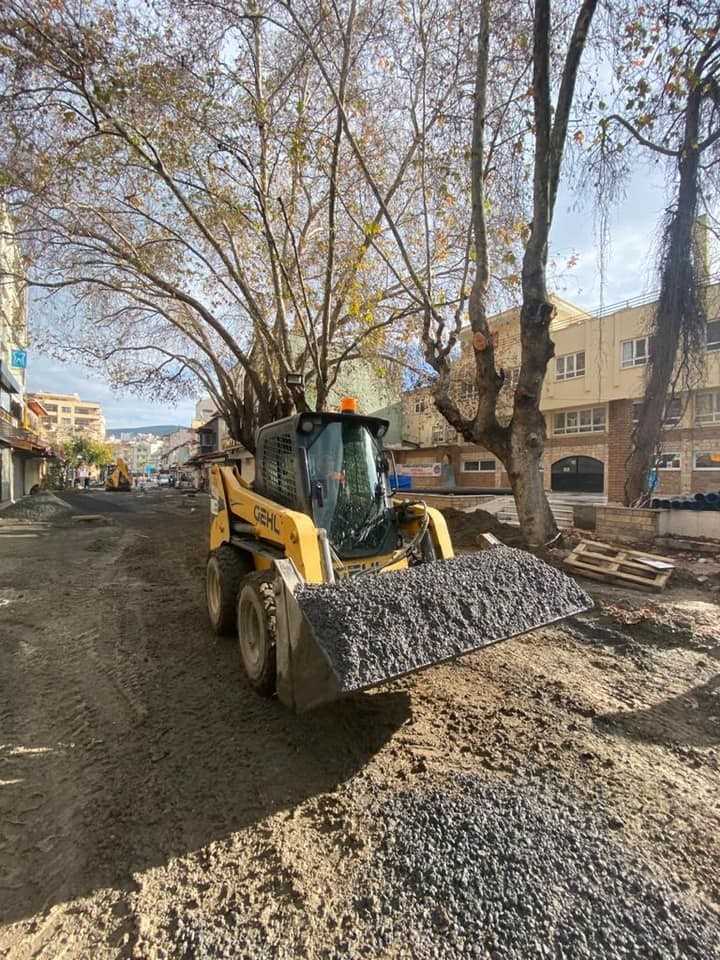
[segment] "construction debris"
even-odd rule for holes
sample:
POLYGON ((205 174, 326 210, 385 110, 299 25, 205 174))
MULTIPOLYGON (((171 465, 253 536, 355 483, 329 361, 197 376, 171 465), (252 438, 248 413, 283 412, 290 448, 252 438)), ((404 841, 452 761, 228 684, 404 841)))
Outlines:
POLYGON ((596 541, 581 540, 565 560, 565 566, 572 572, 585 577, 607 583, 621 581, 631 586, 640 586, 654 590, 664 589, 674 569, 674 564, 666 558, 626 548, 620 548, 596 541))
POLYGON ((49 491, 42 491, 38 494, 25 496, 1 511, 0 517, 9 519, 52 520, 66 519, 74 510, 71 506, 49 491))
POLYGON ((480 544, 480 536, 486 533, 490 533, 497 537, 501 542, 509 546, 521 546, 524 542, 520 528, 500 521, 492 514, 482 509, 466 512, 450 507, 441 510, 447 523, 453 544, 457 548, 477 548, 480 544))
POLYGON ((332 585, 306 585, 295 595, 318 643, 328 658, 341 692, 355 691, 520 634, 590 608, 593 602, 574 580, 530 553, 498 545, 481 553, 465 554, 453 559, 418 565, 402 572, 359 575, 332 585))

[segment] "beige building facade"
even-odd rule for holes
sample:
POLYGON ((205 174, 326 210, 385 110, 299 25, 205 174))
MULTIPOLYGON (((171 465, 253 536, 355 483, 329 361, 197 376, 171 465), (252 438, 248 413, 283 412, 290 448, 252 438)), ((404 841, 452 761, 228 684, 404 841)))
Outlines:
MULTIPOLYGON (((604 494, 610 501, 621 501, 633 427, 644 394, 649 355, 661 346, 653 343, 649 331, 655 305, 653 300, 628 302, 593 315, 555 297, 557 312, 550 329, 556 355, 550 362, 542 396, 547 432, 543 469, 546 490, 604 494)), ((704 285, 707 322, 702 372, 693 390, 669 399, 658 471, 658 496, 720 490, 720 284, 716 278, 704 285)), ((414 477, 413 486, 452 486, 485 489, 507 489, 510 483, 501 464, 488 452, 460 441, 435 408, 428 389, 410 392, 403 399, 403 449, 395 454, 414 477)), ((495 340, 497 362, 505 371, 507 380, 498 406, 500 419, 510 416, 520 361, 519 310, 510 310, 490 321, 495 340)), ((472 344, 469 331, 463 333, 461 354, 453 378, 453 393, 466 413, 472 415, 475 393, 472 344)))
POLYGON ((54 442, 60 442, 78 436, 86 436, 95 440, 103 440, 105 436, 105 421, 101 407, 98 403, 81 400, 78 394, 64 394, 45 392, 38 392, 30 395, 45 408, 46 414, 42 419, 42 427, 48 438, 54 442))

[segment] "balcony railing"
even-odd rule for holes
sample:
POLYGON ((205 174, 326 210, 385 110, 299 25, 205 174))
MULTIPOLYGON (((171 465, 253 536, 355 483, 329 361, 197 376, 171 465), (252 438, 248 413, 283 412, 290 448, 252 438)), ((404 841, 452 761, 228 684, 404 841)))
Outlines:
POLYGON ((0 439, 4 440, 12 444, 15 441, 33 444, 38 447, 49 448, 48 444, 39 434, 25 428, 16 425, 4 419, 0 419, 0 439))

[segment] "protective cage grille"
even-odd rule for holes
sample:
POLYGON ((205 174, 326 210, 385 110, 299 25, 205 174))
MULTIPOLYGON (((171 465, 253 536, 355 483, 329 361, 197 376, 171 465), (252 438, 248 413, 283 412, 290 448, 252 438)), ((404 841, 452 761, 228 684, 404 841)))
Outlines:
POLYGON ((287 506, 295 506, 297 502, 296 487, 296 469, 293 440, 291 434, 276 434, 265 438, 262 451, 262 464, 263 486, 267 497, 287 506))

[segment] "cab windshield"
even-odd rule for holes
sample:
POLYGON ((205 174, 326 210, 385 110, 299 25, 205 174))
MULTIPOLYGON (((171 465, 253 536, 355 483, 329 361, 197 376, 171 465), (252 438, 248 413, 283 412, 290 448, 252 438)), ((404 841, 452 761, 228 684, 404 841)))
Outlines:
POLYGON ((357 423, 337 421, 325 424, 313 437, 307 449, 309 474, 315 523, 326 530, 333 547, 341 558, 379 553, 393 547, 391 512, 388 508, 387 491, 381 464, 382 456, 379 446, 366 426, 357 423))

